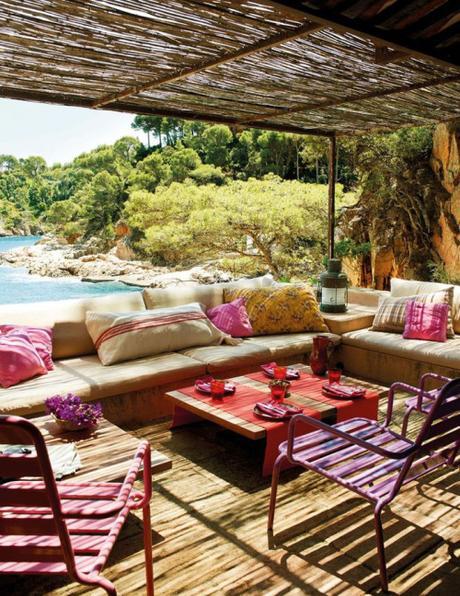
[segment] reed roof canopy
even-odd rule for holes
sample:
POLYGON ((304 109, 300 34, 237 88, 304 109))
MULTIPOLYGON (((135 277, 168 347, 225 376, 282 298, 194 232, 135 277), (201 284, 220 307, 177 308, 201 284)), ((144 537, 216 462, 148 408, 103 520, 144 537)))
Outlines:
POLYGON ((428 124, 460 117, 460 0, 331 0, 306 2, 255 0, 0 0, 0 97, 223 123, 238 129, 252 127, 298 133, 331 136, 428 124))

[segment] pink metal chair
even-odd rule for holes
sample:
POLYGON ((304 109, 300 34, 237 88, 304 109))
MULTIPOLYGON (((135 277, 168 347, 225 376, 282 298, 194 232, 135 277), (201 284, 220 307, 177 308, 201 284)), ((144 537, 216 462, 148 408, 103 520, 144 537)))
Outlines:
POLYGON ((460 378, 444 384, 435 399, 414 442, 389 428, 392 417, 394 392, 390 392, 386 419, 384 424, 365 418, 355 418, 330 426, 318 420, 302 414, 294 416, 290 421, 287 441, 280 445, 280 452, 274 467, 267 529, 272 533, 280 468, 284 461, 313 470, 353 491, 373 504, 381 584, 384 591, 388 590, 388 583, 381 516, 382 509, 395 498, 402 486, 443 465, 453 465, 460 448, 460 378), (295 427, 301 421, 320 429, 311 433, 295 437, 295 427))
POLYGON ((0 485, 0 574, 29 574, 68 575, 73 580, 83 584, 102 587, 107 594, 116 595, 116 590, 113 584, 100 574, 130 510, 142 508, 143 514, 147 594, 153 596, 152 546, 150 517, 151 479, 150 446, 147 440, 141 442, 123 483, 101 482, 60 482, 56 483, 43 437, 38 429, 28 420, 13 416, 0 416, 0 443, 30 445, 34 447, 28 454, 0 454, 0 475, 4 483, 0 485), (136 490, 133 485, 143 464, 144 492, 136 490))

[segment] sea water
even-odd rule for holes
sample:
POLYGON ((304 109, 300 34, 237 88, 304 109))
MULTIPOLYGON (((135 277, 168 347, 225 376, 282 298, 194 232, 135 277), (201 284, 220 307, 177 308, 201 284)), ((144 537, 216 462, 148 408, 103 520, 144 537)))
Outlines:
MULTIPOLYGON (((0 265, 0 304, 15 303, 30 303, 40 301, 49 301, 88 297, 118 292, 138 291, 140 288, 128 286, 120 282, 107 282, 93 283, 80 281, 76 278, 46 278, 28 274, 27 269, 0 265)), ((36 236, 12 236, 10 237, 0 237, 0 253, 16 248, 33 245, 40 238, 36 236)))

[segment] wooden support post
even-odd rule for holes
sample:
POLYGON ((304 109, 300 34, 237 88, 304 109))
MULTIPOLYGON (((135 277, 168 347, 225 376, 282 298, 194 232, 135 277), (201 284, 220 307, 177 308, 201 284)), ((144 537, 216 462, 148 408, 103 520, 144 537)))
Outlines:
POLYGON ((329 156, 328 196, 328 259, 334 258, 334 244, 335 222, 335 193, 336 171, 337 145, 336 136, 334 135, 330 137, 329 156))

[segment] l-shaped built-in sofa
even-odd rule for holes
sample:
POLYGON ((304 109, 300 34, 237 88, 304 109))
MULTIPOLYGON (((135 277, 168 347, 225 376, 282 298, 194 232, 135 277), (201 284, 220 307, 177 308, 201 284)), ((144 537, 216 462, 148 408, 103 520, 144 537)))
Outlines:
MULTIPOLYGON (((101 400, 106 418, 114 422, 145 421, 169 415, 171 411, 169 403, 164 397, 166 391, 190 384, 198 377, 206 374, 227 377, 257 369, 260 364, 271 361, 285 364, 308 361, 315 332, 269 335, 246 338, 240 345, 218 345, 194 347, 106 366, 101 365, 85 323, 86 312, 133 312, 199 302, 209 308, 222 303, 224 290, 229 283, 127 292, 87 299, 0 306, 0 323, 53 327, 53 354, 55 369, 47 374, 0 391, 0 413, 12 413, 24 416, 36 415, 44 411, 44 400, 52 394, 74 392, 86 400, 101 400)), ((335 360, 342 362, 349 373, 386 384, 399 380, 415 383, 421 373, 432 371, 451 376, 460 376, 460 334, 444 343, 403 339, 401 335, 370 330, 380 297, 390 293, 363 289, 350 289, 349 294, 349 308, 344 314, 323 314, 336 346, 335 360)), ((397 292, 408 294, 425 293, 440 289, 440 285, 406 281, 397 285, 397 292)), ((274 283, 268 275, 257 279, 237 281, 238 287, 262 287, 274 283)), ((456 333, 460 333, 460 288, 456 288, 453 320, 456 333)))

